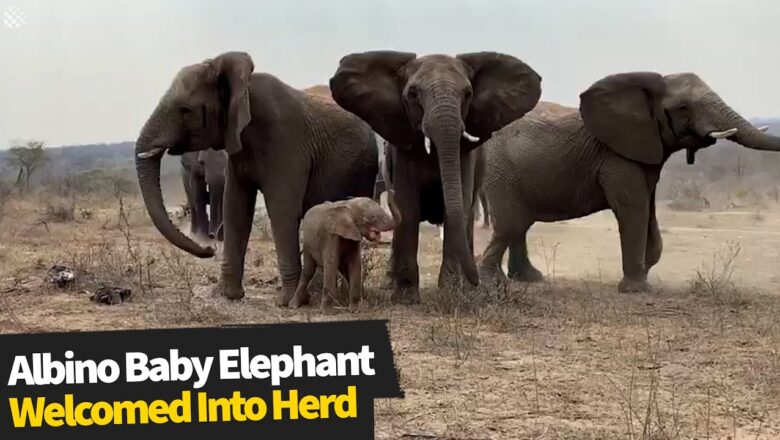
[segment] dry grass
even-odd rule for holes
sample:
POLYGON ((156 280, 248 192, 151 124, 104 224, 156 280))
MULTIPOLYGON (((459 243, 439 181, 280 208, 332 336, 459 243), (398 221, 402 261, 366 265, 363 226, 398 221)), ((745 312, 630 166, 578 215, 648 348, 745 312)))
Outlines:
POLYGON ((614 280, 601 277, 568 278, 560 260, 562 249, 556 240, 534 248, 547 281, 534 284, 517 283, 473 289, 459 285, 440 290, 434 288, 440 244, 432 231, 422 233, 423 305, 408 307, 391 305, 385 277, 389 246, 364 246, 363 253, 366 306, 357 315, 336 309, 322 315, 316 307, 291 312, 272 305, 278 282, 273 245, 262 232, 252 236, 247 257, 246 299, 233 303, 210 294, 219 272, 219 261, 196 259, 170 246, 150 224, 139 198, 123 195, 80 201, 76 209, 87 208, 93 215, 62 223, 37 224, 45 207, 38 198, 13 196, 2 206, 6 213, 0 233, 0 332, 218 325, 239 323, 388 318, 406 399, 377 402, 377 438, 476 439, 544 438, 597 439, 777 438, 780 434, 780 298, 744 285, 733 277, 748 244, 726 243, 714 256, 700 255, 704 263, 687 284, 667 285, 651 296, 617 294, 614 280), (82 291, 91 291, 101 284, 132 288, 131 301, 114 307, 91 303, 82 291), (77 271, 77 283, 64 291, 48 284, 45 271, 54 264, 63 264, 77 271))

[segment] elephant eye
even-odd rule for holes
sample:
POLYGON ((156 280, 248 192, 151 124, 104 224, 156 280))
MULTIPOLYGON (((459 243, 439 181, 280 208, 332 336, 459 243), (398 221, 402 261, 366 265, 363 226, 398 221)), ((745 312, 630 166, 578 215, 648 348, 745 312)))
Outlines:
POLYGON ((408 98, 413 99, 417 99, 419 95, 419 91, 417 86, 413 85, 412 85, 407 89, 407 94, 408 98))
POLYGON ((183 116, 188 116, 192 111, 189 107, 183 106, 181 107, 180 108, 180 114, 183 116))
POLYGON ((473 95, 473 91, 471 88, 467 88, 464 93, 464 96, 466 100, 470 100, 471 99, 473 95))

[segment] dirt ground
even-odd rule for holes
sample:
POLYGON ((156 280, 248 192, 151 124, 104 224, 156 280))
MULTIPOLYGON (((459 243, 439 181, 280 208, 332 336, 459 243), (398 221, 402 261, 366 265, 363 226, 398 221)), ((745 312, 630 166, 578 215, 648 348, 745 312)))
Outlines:
MULTIPOLYGON (((382 275, 389 248, 384 245, 367 251, 367 301, 356 315, 337 308, 323 315, 317 309, 283 310, 272 305, 278 284, 273 244, 259 219, 247 255, 246 299, 235 303, 210 295, 218 275, 218 261, 196 259, 173 248, 151 226, 139 199, 116 200, 80 201, 73 220, 45 209, 54 202, 32 196, 5 204, 0 219, 0 332, 118 329, 321 320, 388 318, 406 399, 378 400, 376 405, 377 439, 641 438, 646 439, 708 438, 780 439, 780 229, 780 208, 750 212, 677 212, 658 206, 664 242, 664 256, 651 273, 655 294, 617 294, 616 284, 620 277, 620 250, 616 224, 609 211, 574 221, 533 226, 529 243, 534 263, 548 278, 534 285, 512 283, 505 289, 439 292, 435 287, 441 245, 436 228, 424 226, 420 249, 423 305, 406 307, 389 304, 382 275), (132 287, 132 300, 114 307, 89 302, 88 293, 100 282, 132 287), (56 263, 76 269, 77 285, 62 290, 47 282, 47 270, 56 263)), ((476 248, 480 253, 489 238, 489 231, 476 227, 476 248)))

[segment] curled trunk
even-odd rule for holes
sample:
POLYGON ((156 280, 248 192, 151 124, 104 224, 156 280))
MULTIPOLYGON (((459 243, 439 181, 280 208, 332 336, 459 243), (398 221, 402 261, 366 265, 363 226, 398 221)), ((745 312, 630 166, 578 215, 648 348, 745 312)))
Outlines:
MULTIPOLYGON (((201 258, 206 258, 214 256, 214 249, 210 247, 203 247, 186 236, 173 224, 164 205, 160 184, 160 170, 162 154, 147 158, 140 158, 136 156, 136 169, 142 195, 146 208, 153 223, 163 236, 173 244, 181 249, 201 258)), ((136 154, 147 150, 141 148, 136 148, 136 154)))

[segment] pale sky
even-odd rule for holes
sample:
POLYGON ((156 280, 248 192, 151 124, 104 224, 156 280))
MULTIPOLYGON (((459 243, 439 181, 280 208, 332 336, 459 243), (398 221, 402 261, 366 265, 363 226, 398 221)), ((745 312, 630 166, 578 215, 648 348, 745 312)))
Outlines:
POLYGON ((392 49, 427 54, 489 50, 505 52, 523 59, 542 75, 543 99, 576 106, 579 93, 604 75, 623 71, 650 70, 664 74, 685 71, 695 71, 744 116, 780 116, 780 0, 208 0, 0 0, 0 20, 7 20, 5 12, 22 11, 23 22, 15 26, 0 21, 0 148, 6 148, 11 139, 41 139, 52 145, 126 141, 135 139, 140 129, 179 68, 229 50, 244 50, 252 56, 257 70, 272 73, 293 86, 304 87, 328 81, 343 54, 374 49, 392 49))

